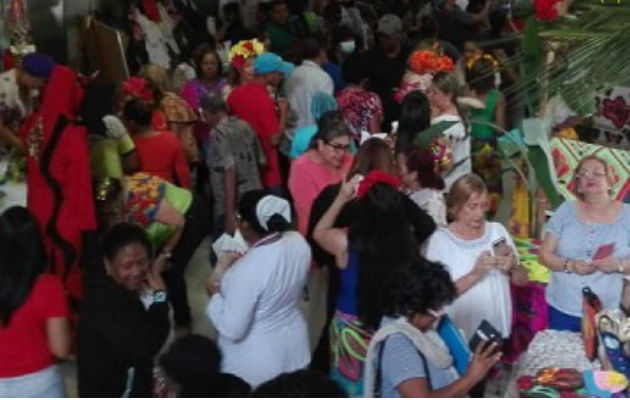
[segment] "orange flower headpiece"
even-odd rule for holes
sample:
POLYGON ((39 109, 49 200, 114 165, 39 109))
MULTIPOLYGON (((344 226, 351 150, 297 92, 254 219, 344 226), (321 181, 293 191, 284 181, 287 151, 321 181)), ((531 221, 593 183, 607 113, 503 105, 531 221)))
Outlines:
POLYGON ((450 72, 454 71, 454 64, 450 57, 444 56, 439 56, 435 51, 429 50, 419 50, 414 52, 413 52, 408 61, 409 68, 415 73, 419 75, 427 73, 434 74, 441 71, 450 72))
POLYGON ((481 55, 476 55, 467 59, 466 64, 466 68, 470 71, 479 60, 485 60, 490 62, 495 70, 499 70, 499 64, 497 60, 491 55, 486 53, 481 55))
POLYGON ((236 44, 230 48, 228 55, 229 61, 233 66, 238 68, 242 67, 247 59, 254 58, 263 53, 265 50, 263 43, 256 39, 246 40, 240 41, 236 44))
POLYGON ((386 184, 397 190, 401 183, 399 178, 393 175, 388 173, 381 170, 376 169, 371 171, 360 181, 357 192, 357 197, 363 197, 375 184, 382 183, 386 184))
POLYGON ((137 99, 146 102, 150 103, 154 101, 154 94, 147 80, 143 78, 139 77, 130 77, 122 83, 122 94, 124 98, 137 99))

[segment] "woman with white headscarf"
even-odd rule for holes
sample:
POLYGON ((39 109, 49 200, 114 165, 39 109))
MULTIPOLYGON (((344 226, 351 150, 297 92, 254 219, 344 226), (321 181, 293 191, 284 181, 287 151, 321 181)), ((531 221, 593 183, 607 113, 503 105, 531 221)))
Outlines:
POLYGON ((244 194, 239 206, 238 229, 249 246, 249 250, 241 256, 226 254, 220 257, 216 269, 220 270, 228 268, 222 278, 211 278, 207 285, 211 298, 205 312, 219 333, 218 343, 223 355, 222 372, 235 374, 254 387, 282 373, 290 372, 307 367, 310 362, 310 352, 306 322, 299 308, 299 303, 311 261, 311 250, 305 239, 291 228, 291 207, 287 201, 260 190, 254 190, 244 194))

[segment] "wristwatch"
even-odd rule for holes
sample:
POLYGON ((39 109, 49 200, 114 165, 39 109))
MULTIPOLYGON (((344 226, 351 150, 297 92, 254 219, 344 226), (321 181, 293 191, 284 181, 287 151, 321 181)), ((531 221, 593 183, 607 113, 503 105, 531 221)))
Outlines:
POLYGON ((155 290, 153 293, 153 302, 156 303, 161 303, 166 302, 167 298, 167 294, 166 290, 155 290))

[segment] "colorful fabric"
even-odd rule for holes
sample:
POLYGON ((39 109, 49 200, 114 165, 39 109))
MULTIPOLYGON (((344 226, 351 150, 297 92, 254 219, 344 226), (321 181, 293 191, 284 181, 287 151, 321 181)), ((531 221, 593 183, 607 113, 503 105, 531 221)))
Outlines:
POLYGON ((518 251, 518 255, 522 266, 528 270, 529 278, 530 282, 547 283, 549 282, 551 275, 551 271, 539 262, 538 257, 540 249, 541 241, 537 239, 523 238, 514 237, 514 241, 518 251))
POLYGON ((210 94, 220 96, 222 96, 226 86, 227 86, 227 79, 222 78, 211 84, 207 84, 199 79, 194 79, 185 85, 181 94, 182 98, 187 101, 190 106, 197 112, 199 112, 201 99, 210 94))
POLYGON ((554 163, 555 171, 559 185, 558 189, 566 199, 574 199, 571 180, 575 169, 581 159, 587 156, 594 155, 605 160, 611 167, 613 171, 613 180, 614 184, 612 190, 613 197, 626 203, 630 203, 630 154, 628 151, 610 148, 599 145, 577 141, 558 138, 553 138, 550 142, 551 155, 554 163))
POLYGON ((342 313, 338 311, 331 322, 330 329, 331 363, 331 368, 330 377, 339 384, 349 397, 361 397, 363 394, 363 380, 364 366, 370 341, 375 331, 369 330, 364 328, 355 316, 342 313))
POLYGON ((165 187, 164 181, 155 176, 144 173, 139 173, 124 178, 125 195, 126 199, 123 208, 123 214, 126 222, 135 224, 146 227, 153 222, 164 197, 165 187))
POLYGON ((375 93, 359 89, 344 89, 337 95, 337 102, 344 118, 352 135, 355 139, 359 140, 362 131, 366 131, 370 132, 370 121, 375 117, 383 118, 383 111, 382 104, 379 97, 375 93))
POLYGON ((161 108, 165 116, 167 124, 167 129, 176 133, 179 138, 187 160, 190 165, 200 160, 199 151, 196 140, 193 133, 194 125, 198 120, 197 115, 186 101, 172 92, 167 92, 164 96, 161 102, 161 108))

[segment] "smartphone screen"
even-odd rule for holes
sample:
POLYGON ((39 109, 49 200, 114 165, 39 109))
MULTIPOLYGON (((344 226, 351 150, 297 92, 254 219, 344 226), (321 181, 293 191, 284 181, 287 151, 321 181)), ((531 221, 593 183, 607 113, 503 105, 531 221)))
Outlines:
POLYGON ((492 247, 493 255, 498 256, 506 256, 510 254, 510 248, 507 242, 506 238, 503 237, 493 242, 492 247))

